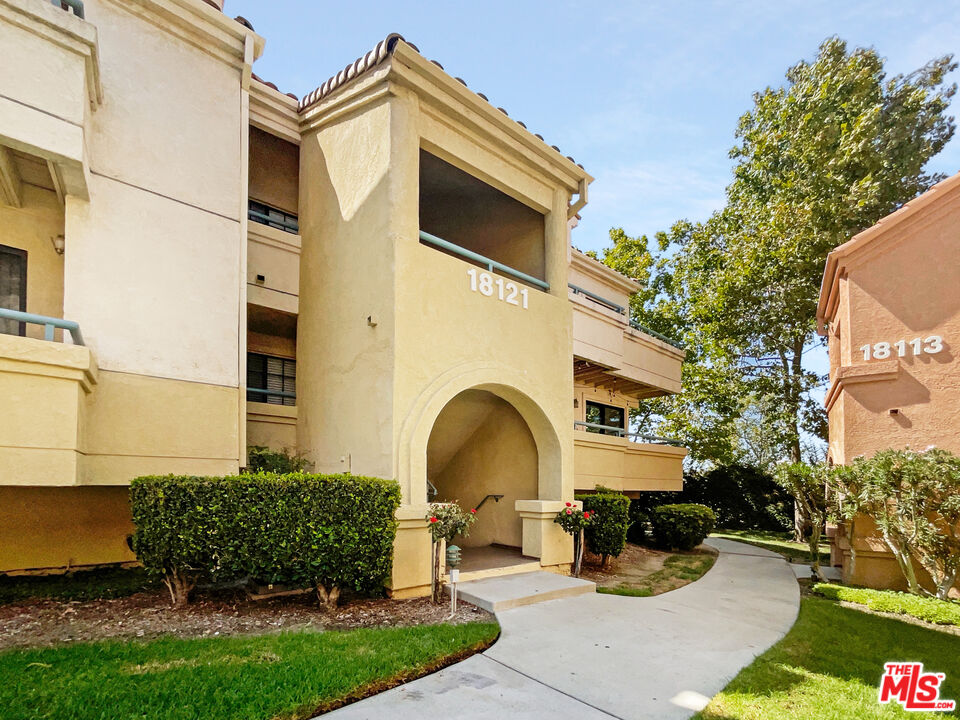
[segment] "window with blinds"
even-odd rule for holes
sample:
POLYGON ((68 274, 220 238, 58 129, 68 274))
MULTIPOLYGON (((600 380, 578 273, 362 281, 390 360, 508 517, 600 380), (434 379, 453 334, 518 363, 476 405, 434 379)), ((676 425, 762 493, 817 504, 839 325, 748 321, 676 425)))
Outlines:
POLYGON ((247 402, 257 402, 280 405, 295 406, 296 360, 277 357, 256 353, 247 353, 247 402))
MULTIPOLYGON (((26 312, 26 271, 27 253, 23 250, 6 246, 0 244, 0 307, 7 309, 26 312)), ((0 333, 25 336, 25 323, 9 319, 0 318, 0 333)))

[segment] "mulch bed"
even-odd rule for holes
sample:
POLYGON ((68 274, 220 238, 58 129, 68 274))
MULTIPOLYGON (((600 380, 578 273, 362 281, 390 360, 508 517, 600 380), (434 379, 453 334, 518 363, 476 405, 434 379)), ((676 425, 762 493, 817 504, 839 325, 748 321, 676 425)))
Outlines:
POLYGON ((22 647, 46 646, 70 642, 88 642, 109 639, 153 638, 162 635, 174 635, 182 637, 203 637, 301 630, 317 631, 366 627, 403 626, 449 622, 455 624, 478 621, 491 621, 494 616, 479 608, 460 601, 456 616, 448 621, 449 604, 434 605, 428 598, 408 600, 374 599, 353 599, 332 611, 322 611, 312 594, 250 602, 242 592, 202 595, 185 607, 173 608, 166 590, 159 592, 144 592, 121 598, 86 601, 29 600, 0 606, 0 650, 22 647))

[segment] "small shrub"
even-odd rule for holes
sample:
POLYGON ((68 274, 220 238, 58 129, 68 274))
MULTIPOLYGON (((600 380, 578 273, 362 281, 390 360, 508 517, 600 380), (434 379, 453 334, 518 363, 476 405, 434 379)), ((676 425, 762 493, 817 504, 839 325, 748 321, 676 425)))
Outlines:
POLYGON ((714 529, 716 518, 712 510, 706 506, 695 504, 661 505, 652 511, 651 516, 654 538, 658 545, 664 548, 688 551, 700 544, 714 529))
POLYGON ((574 540, 574 559, 572 573, 573 577, 579 577, 581 572, 582 559, 584 544, 584 536, 586 528, 590 525, 591 512, 574 507, 571 502, 567 502, 565 507, 559 511, 553 522, 559 524, 564 532, 572 536, 574 540))
POLYGON ((130 497, 134 525, 133 549, 149 574, 162 577, 175 604, 183 604, 197 580, 234 581, 251 578, 265 583, 281 583, 301 587, 313 584, 321 601, 334 605, 342 587, 364 594, 379 591, 389 577, 396 526, 395 513, 401 499, 397 482, 345 474, 329 475, 257 473, 232 477, 141 477, 131 482, 130 497))
POLYGON ((262 472, 271 472, 281 474, 295 473, 305 471, 310 463, 300 455, 291 455, 287 448, 279 450, 274 450, 264 446, 249 446, 248 451, 248 461, 246 473, 251 474, 262 472))
POLYGON ((575 499, 583 501, 583 510, 590 513, 589 524, 585 529, 586 547, 593 553, 600 556, 602 565, 606 565, 609 557, 618 557, 625 547, 629 523, 629 498, 618 492, 598 485, 595 494, 579 496, 575 499))
POLYGON ((863 605, 875 611, 908 615, 935 624, 960 626, 960 604, 928 597, 922 597, 908 593, 842 586, 828 583, 818 583, 813 586, 813 591, 828 599, 848 602, 863 605))

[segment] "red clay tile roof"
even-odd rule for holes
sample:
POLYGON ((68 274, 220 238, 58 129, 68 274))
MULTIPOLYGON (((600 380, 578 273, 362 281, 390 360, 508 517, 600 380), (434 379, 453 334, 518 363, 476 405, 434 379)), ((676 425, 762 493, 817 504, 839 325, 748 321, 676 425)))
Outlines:
MULTIPOLYGON (((333 76, 313 91, 302 98, 299 105, 299 111, 302 112, 349 82, 383 62, 386 58, 392 54, 398 42, 403 41, 416 51, 420 52, 416 45, 407 41, 399 33, 391 33, 370 51, 333 76)), ((570 156, 565 157, 582 169, 584 168, 570 156)), ((476 92, 478 96, 489 103, 487 96, 482 93, 476 92)), ((467 87, 467 83, 460 77, 453 78, 467 87)), ((435 60, 429 60, 442 70, 443 66, 435 60)), ((534 136, 544 142, 544 137, 534 132, 534 136)), ((552 149, 562 154, 558 146, 550 145, 552 149)), ((501 107, 497 107, 503 114, 509 116, 506 110, 501 107)), ((522 128, 528 128, 523 122, 515 120, 522 128)))

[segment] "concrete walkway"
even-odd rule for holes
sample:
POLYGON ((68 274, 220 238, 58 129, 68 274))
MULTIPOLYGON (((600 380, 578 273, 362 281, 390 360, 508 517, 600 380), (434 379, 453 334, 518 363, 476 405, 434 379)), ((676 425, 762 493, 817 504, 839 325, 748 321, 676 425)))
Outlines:
POLYGON ((727 684, 741 668, 783 636, 794 623, 799 606, 799 589, 792 569, 780 555, 752 546, 720 538, 706 541, 721 552, 715 565, 701 580, 658 597, 640 598, 593 594, 555 600, 498 612, 503 635, 489 650, 439 672, 330 713, 324 718, 349 719, 454 717, 471 719, 544 718, 594 719, 605 718, 670 720, 689 717, 727 684))

